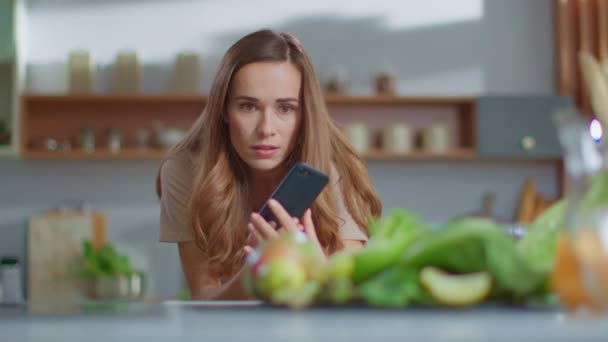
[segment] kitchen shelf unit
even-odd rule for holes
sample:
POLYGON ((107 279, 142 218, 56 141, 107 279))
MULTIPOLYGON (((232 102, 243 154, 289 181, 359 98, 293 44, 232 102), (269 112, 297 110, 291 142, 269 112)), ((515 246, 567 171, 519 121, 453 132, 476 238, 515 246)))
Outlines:
MULTIPOLYGON (((203 95, 149 94, 120 95, 108 94, 72 94, 68 95, 26 94, 22 96, 21 155, 27 159, 85 159, 161 159, 167 151, 153 147, 146 151, 136 150, 133 136, 138 128, 152 129, 153 122, 161 122, 170 127, 188 128, 204 108, 207 98, 203 95), (78 150, 78 132, 84 125, 95 129, 98 150, 89 153, 78 150), (117 153, 109 152, 104 141, 104 131, 110 127, 119 128, 123 141, 123 150, 117 153), (54 138, 58 143, 68 140, 73 149, 67 151, 48 151, 43 148, 45 138, 54 138)), ((347 124, 353 119, 362 119, 370 123, 370 134, 376 135, 383 126, 390 125, 392 120, 404 116, 418 120, 420 124, 439 118, 447 118, 454 136, 455 146, 453 150, 438 155, 417 149, 407 154, 396 154, 382 151, 376 143, 364 156, 366 160, 468 160, 476 158, 475 131, 475 97, 415 97, 326 95, 326 102, 330 112, 340 124, 347 124), (377 120, 385 111, 386 121, 377 120)))

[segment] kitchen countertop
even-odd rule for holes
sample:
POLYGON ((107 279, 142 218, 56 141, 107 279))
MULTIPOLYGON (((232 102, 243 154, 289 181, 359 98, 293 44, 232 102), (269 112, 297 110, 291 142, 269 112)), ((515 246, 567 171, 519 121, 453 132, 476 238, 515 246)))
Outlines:
POLYGON ((258 302, 184 302, 171 301, 162 303, 115 303, 93 302, 70 305, 64 304, 42 304, 17 307, 0 307, 0 341, 127 341, 144 340, 150 342, 179 338, 178 341, 230 341, 245 340, 269 342, 274 341, 370 341, 380 339, 384 341, 518 341, 522 340, 539 341, 608 341, 608 318, 573 317, 553 309, 532 309, 485 307, 470 309, 432 309, 418 308, 385 310, 357 307, 335 308, 313 308, 300 311, 294 311, 266 306, 258 302))

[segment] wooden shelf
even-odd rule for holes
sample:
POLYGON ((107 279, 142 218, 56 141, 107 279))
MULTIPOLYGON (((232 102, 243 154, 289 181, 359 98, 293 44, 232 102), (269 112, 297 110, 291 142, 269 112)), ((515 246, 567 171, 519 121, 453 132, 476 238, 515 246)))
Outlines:
POLYGON ((30 150, 23 152, 23 158, 28 159, 55 160, 160 160, 166 155, 167 151, 165 150, 157 150, 153 149, 147 150, 125 149, 117 153, 107 150, 98 150, 91 153, 83 151, 74 150, 70 151, 56 151, 30 150))
MULTIPOLYGON (((54 151, 32 150, 23 153, 23 156, 27 159, 64 160, 109 160, 114 159, 118 160, 161 159, 166 155, 167 150, 143 150, 127 149, 117 153, 114 153, 108 150, 99 150, 92 153, 77 150, 69 151, 54 151)), ((400 154, 381 151, 371 151, 362 155, 365 160, 472 160, 476 158, 475 150, 469 149, 460 149, 441 154, 418 151, 406 154, 400 154)))
MULTIPOLYGON (((27 159, 87 159, 161 159, 164 155, 164 151, 155 150, 149 151, 127 150, 117 153, 102 150, 92 153, 75 150, 64 152, 47 151, 43 149, 45 139, 52 138, 58 141, 71 141, 75 147, 80 129, 85 126, 93 128, 99 143, 103 145, 105 130, 110 127, 119 129, 125 146, 132 145, 137 131, 142 128, 150 129, 154 122, 163 122, 168 127, 180 128, 186 130, 199 116, 207 101, 207 97, 203 94, 105 94, 39 94, 32 93, 22 95, 22 122, 20 143, 23 157, 27 159)), ((383 118, 395 119, 422 117, 422 121, 415 123, 419 126, 436 120, 449 122, 455 136, 453 143, 459 149, 443 154, 432 154, 420 151, 405 155, 387 153, 382 151, 373 151, 363 156, 367 160, 463 160, 475 158, 474 124, 475 98, 471 97, 428 96, 422 97, 339 95, 329 94, 325 97, 332 114, 340 112, 347 121, 355 118, 357 110, 365 115, 365 120, 380 123, 365 113, 369 110, 377 110, 383 118)), ((371 127, 370 134, 375 135, 381 127, 371 127)))
POLYGON ((194 95, 178 94, 69 94, 65 95, 47 94, 27 94, 22 97, 23 101, 27 103, 41 103, 64 104, 87 104, 91 105, 95 104, 114 103, 135 103, 140 104, 144 103, 155 104, 169 104, 173 103, 188 104, 203 104, 207 101, 207 96, 192 94, 194 95))
POLYGON ((464 105, 470 105, 474 104, 476 99, 473 97, 461 97, 439 96, 404 97, 400 96, 392 96, 386 95, 378 96, 374 95, 368 96, 361 96, 339 95, 329 94, 325 96, 328 105, 336 104, 337 105, 399 105, 422 106, 464 105))
POLYGON ((415 151, 405 154, 387 152, 380 150, 374 150, 363 154, 363 158, 367 160, 377 160, 381 161, 384 160, 390 161, 391 160, 472 160, 478 158, 474 150, 475 149, 468 149, 465 148, 453 150, 445 153, 436 153, 421 151, 415 151))
MULTIPOLYGON (((27 94, 23 95, 23 100, 27 102, 64 103, 106 103, 121 102, 140 103, 144 102, 151 103, 206 103, 208 96, 195 94, 190 95, 184 94, 172 94, 168 93, 158 94, 109 94, 68 94, 64 95, 52 94, 27 94)), ((474 103, 475 97, 470 97, 428 96, 416 97, 361 95, 325 95, 327 105, 423 105, 427 106, 442 105, 469 105, 474 103)))

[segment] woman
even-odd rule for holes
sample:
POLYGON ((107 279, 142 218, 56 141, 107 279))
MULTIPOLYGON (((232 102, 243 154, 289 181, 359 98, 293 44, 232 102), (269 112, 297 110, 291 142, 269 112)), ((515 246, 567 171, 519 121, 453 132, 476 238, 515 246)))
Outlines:
POLYGON ((299 41, 289 34, 263 30, 245 36, 233 45, 224 56, 212 85, 205 109, 181 142, 174 147, 161 167, 157 181, 157 192, 161 200, 161 242, 178 242, 180 261, 193 299, 233 299, 246 298, 239 279, 244 254, 251 251, 254 245, 277 234, 277 228, 290 231, 303 230, 324 254, 330 254, 340 249, 360 246, 367 240, 368 219, 381 216, 381 205, 363 163, 329 116, 319 84, 310 60, 299 41), (303 161, 330 175, 330 183, 302 218, 291 218, 276 200, 269 204, 279 222, 271 224, 256 214, 292 165, 299 161, 303 161))

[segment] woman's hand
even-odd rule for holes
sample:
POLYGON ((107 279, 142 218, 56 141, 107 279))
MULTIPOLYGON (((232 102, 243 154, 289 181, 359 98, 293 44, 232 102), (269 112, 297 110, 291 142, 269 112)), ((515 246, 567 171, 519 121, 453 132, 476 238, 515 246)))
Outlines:
MULTIPOLYGON (((268 204, 274 215, 278 219, 279 229, 276 229, 277 225, 273 222, 267 222, 262 216, 255 212, 251 214, 248 229, 256 244, 262 243, 264 241, 275 237, 282 231, 286 231, 291 233, 304 232, 308 238, 312 241, 318 251, 321 255, 325 255, 317 236, 312 217, 311 209, 307 210, 301 220, 295 217, 290 216, 278 201, 271 199, 268 204)), ((249 244, 244 247, 246 253, 253 251, 254 247, 249 244)))

